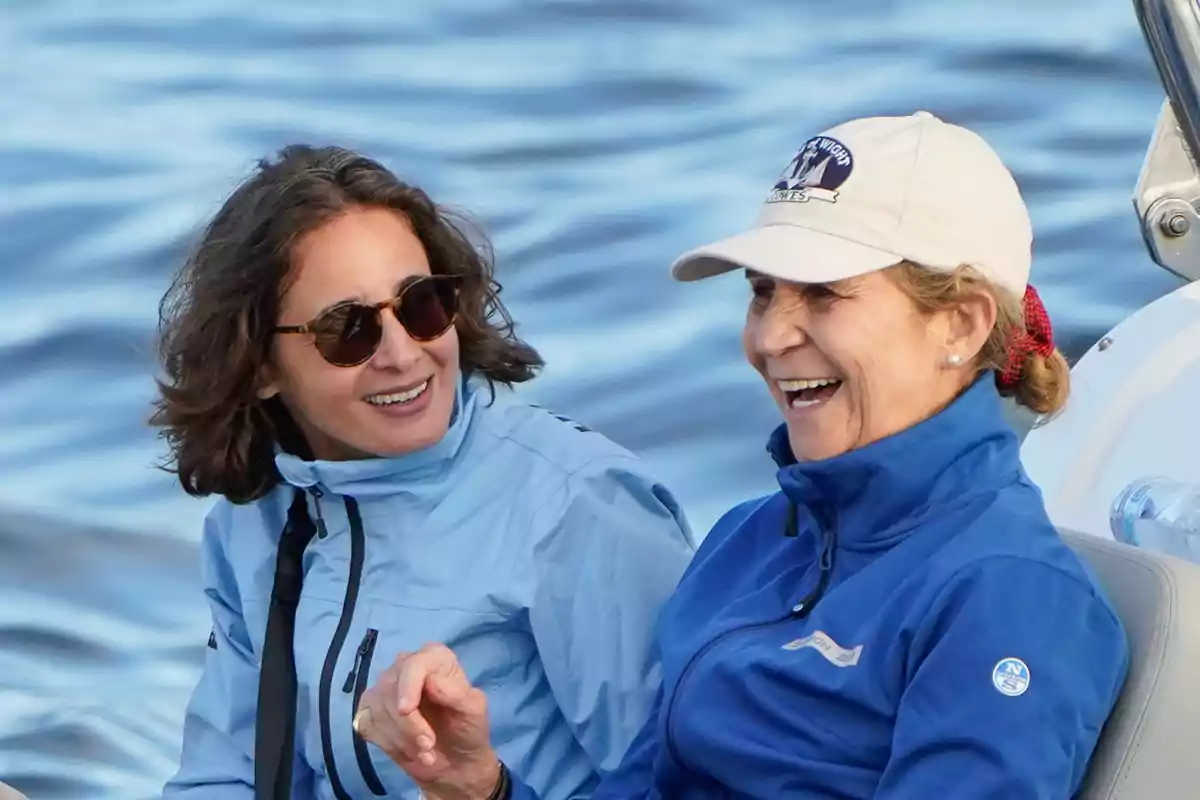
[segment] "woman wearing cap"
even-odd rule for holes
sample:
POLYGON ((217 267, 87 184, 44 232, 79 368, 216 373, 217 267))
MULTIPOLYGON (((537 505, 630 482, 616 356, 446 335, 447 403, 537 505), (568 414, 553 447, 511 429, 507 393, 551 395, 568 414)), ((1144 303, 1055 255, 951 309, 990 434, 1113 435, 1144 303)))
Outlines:
POLYGON ((564 798, 595 785, 600 770, 615 767, 650 708, 660 673, 651 635, 654 618, 693 554, 691 534, 674 498, 634 456, 601 435, 495 391, 531 379, 542 360, 514 335, 485 253, 441 207, 376 162, 341 148, 292 146, 254 172, 217 213, 166 299, 162 349, 166 372, 154 421, 165 429, 180 481, 190 494, 221 496, 206 520, 202 549, 204 582, 214 624, 203 669, 186 714, 180 768, 164 790, 169 798, 415 797, 414 783, 394 761, 354 733, 365 719, 380 731, 396 708, 362 704, 369 686, 386 695, 409 651, 455 649, 463 676, 487 691, 494 714, 496 750, 546 798, 564 798))
MULTIPOLYGON (((1032 229, 1015 181, 981 137, 924 113, 907 117, 858 119, 808 141, 770 192, 755 230, 684 255, 673 267, 682 281, 743 269, 750 293, 743 340, 747 359, 763 377, 785 420, 769 439, 781 489, 733 508, 711 530, 658 622, 665 677, 653 717, 592 798, 871 798, 878 800, 1069 798, 1077 792, 1103 724, 1123 685, 1129 657, 1124 630, 1098 585, 1058 536, 1020 463, 1017 440, 1001 414, 1002 395, 1043 415, 1057 411, 1066 399, 1069 375, 1036 292, 1028 284, 1032 229)), ((422 710, 406 718, 402 750, 432 754, 443 770, 422 775, 430 798, 536 797, 518 770, 498 765, 486 742, 486 726, 422 710), (494 794, 464 791, 465 764, 492 766, 494 794)), ((432 673, 449 694, 466 691, 446 663, 433 658, 401 680, 402 694, 432 673)))

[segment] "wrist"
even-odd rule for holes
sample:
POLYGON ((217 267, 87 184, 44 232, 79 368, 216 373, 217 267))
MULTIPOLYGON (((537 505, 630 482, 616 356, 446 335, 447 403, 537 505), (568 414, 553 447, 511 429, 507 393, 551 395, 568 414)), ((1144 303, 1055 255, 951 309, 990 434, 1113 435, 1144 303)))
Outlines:
POLYGON ((492 791, 486 800, 510 800, 512 792, 511 781, 511 776, 507 767, 502 761, 497 761, 498 771, 497 777, 492 789, 492 791))
POLYGON ((493 754, 489 759, 476 766, 465 768, 452 778, 444 778, 431 785, 421 787, 423 800, 507 800, 511 795, 511 783, 507 767, 493 754))

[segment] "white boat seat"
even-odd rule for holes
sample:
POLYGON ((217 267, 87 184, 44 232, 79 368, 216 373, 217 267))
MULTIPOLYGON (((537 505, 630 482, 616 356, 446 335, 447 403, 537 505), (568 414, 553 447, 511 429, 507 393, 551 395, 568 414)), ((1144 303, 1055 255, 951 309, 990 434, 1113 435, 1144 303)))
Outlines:
POLYGON ((1130 669, 1124 690, 1103 731, 1079 796, 1083 800, 1134 800, 1200 796, 1200 751, 1192 737, 1200 731, 1200 565, 1160 555, 1105 539, 1060 529, 1065 541, 1092 566, 1126 628, 1131 649, 1130 669))

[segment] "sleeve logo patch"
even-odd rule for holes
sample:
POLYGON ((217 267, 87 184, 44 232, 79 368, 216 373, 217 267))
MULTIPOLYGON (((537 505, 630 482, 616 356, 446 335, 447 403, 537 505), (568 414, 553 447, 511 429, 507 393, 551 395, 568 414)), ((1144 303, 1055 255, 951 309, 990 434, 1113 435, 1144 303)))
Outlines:
POLYGON ((1020 659, 1013 657, 1006 657, 998 662, 995 666, 992 673, 992 682, 997 691, 1009 697, 1019 696, 1026 692, 1030 683, 1030 671, 1026 664, 1020 659))

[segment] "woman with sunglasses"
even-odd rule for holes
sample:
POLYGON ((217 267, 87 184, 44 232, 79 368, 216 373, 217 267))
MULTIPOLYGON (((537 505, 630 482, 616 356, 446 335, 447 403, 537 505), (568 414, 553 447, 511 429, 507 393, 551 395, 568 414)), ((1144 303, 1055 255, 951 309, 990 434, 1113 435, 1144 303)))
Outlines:
MULTIPOLYGON (((592 787, 602 769, 615 767, 650 707, 660 674, 652 641, 652 622, 694 552, 690 531, 674 498, 636 457, 596 432, 514 399, 502 389, 531 379, 542 363, 535 350, 515 337, 485 253, 441 207, 374 161, 344 149, 292 146, 258 168, 216 214, 164 300, 161 354, 165 369, 153 422, 163 429, 182 488, 196 496, 219 495, 203 533, 203 579, 214 622, 202 674, 186 711, 181 766, 163 792, 171 798, 247 798, 417 796, 417 787, 385 751, 357 735, 363 693, 386 691, 410 653, 448 648, 472 684, 486 691, 496 718, 495 749, 546 798, 565 798, 592 787)), ((422 701, 436 706, 442 699, 432 685, 422 701)))

